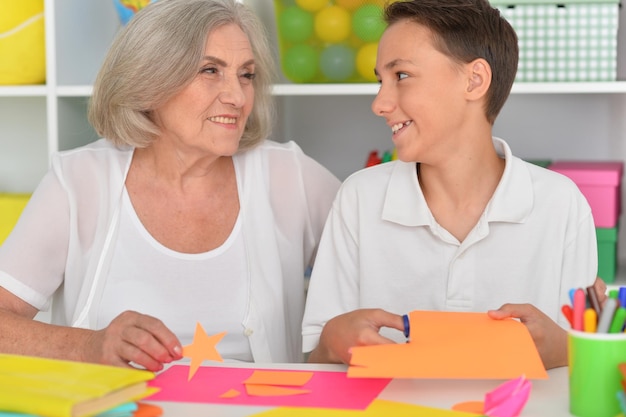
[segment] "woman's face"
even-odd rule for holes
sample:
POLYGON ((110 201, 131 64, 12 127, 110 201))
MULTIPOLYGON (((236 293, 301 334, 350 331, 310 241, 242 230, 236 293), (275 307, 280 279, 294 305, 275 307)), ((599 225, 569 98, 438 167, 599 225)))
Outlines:
POLYGON ((466 122, 466 102, 464 92, 467 86, 467 81, 460 66, 435 48, 430 30, 423 26, 407 20, 391 24, 380 39, 376 65, 376 73, 381 85, 378 93, 372 104, 372 109, 375 114, 384 117, 392 132, 392 139, 396 147, 399 159, 405 161, 417 161, 433 163, 447 157, 456 147, 459 133, 464 131, 463 127, 466 122))
POLYGON ((248 118, 254 103, 254 87, 253 82, 255 71, 254 57, 251 45, 245 33, 236 24, 228 24, 214 30, 208 34, 204 56, 198 64, 198 73, 189 85, 155 111, 156 122, 162 130, 159 140, 170 141, 177 147, 221 156, 232 155, 236 152, 248 118))

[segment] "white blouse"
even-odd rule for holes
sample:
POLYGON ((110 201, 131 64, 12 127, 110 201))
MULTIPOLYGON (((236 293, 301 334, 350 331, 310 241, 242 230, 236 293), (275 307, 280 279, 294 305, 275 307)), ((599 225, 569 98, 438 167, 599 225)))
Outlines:
MULTIPOLYGON (((118 242, 122 192, 133 153, 133 148, 117 148, 104 138, 88 145, 53 155, 50 170, 36 189, 11 234, 0 247, 0 286, 42 311, 53 298, 51 317, 52 323, 95 329, 106 277, 118 242)), ((303 359, 301 347, 301 327, 304 302, 304 272, 312 264, 324 223, 340 182, 326 169, 304 153, 294 142, 278 143, 268 140, 253 149, 236 154, 233 158, 239 190, 240 210, 249 286, 246 311, 241 324, 248 338, 255 362, 297 362, 303 359)))
POLYGON ((220 354, 225 359, 249 362, 253 360, 249 342, 241 324, 245 315, 249 288, 244 242, 241 227, 241 220, 239 216, 229 237, 221 246, 205 253, 191 254, 177 252, 162 245, 146 230, 137 215, 127 192, 124 188, 118 238, 104 286, 99 310, 96 317, 96 329, 104 328, 123 311, 132 310, 158 318, 176 335, 183 346, 192 343, 197 321, 209 335, 227 332, 217 347, 220 354))

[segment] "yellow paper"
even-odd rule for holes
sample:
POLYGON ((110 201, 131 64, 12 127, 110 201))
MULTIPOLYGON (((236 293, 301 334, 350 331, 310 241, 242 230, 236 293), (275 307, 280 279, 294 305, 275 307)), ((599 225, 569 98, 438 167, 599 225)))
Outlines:
POLYGON ((11 232, 23 210, 30 198, 30 194, 22 194, 0 193, 0 243, 1 245, 11 232))
POLYGON ((154 378, 154 374, 148 371, 78 362, 14 355, 0 354, 0 410, 53 417, 77 417, 105 410, 132 400, 144 398, 154 392, 145 383, 154 378))
POLYGON ((382 416, 405 417, 476 417, 477 414, 429 407, 385 400, 375 399, 366 410, 345 410, 335 409, 313 408, 280 407, 254 415, 261 417, 291 417, 295 416, 302 417, 378 417, 382 416))

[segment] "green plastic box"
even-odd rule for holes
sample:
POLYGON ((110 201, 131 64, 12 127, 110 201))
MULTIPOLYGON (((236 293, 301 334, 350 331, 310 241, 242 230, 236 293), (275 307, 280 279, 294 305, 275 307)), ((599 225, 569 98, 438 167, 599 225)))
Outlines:
POLYGON ((596 232, 598 251, 598 276, 603 279, 607 283, 612 283, 615 281, 617 265, 617 241, 618 227, 612 228, 596 228, 596 232))
POLYGON ((617 43, 619 0, 574 0, 560 1, 534 0, 491 0, 491 4, 500 10, 501 14, 509 21, 516 31, 519 38, 520 56, 516 82, 601 81, 615 81, 617 70, 617 43))

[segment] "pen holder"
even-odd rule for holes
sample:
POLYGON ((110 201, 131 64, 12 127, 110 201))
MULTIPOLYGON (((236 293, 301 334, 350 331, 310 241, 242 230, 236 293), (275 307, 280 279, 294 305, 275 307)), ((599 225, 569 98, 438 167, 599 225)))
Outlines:
POLYGON ((626 333, 591 333, 571 330, 568 334, 569 388, 569 398, 570 412, 574 415, 580 417, 614 417, 619 414, 621 410, 618 398, 618 392, 623 390, 622 381, 623 377, 618 366, 621 362, 626 362, 626 333))

